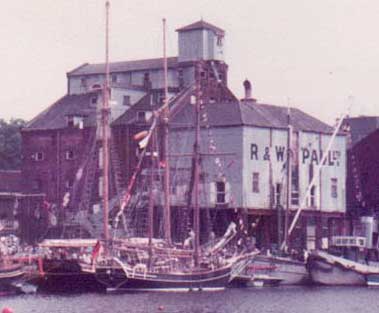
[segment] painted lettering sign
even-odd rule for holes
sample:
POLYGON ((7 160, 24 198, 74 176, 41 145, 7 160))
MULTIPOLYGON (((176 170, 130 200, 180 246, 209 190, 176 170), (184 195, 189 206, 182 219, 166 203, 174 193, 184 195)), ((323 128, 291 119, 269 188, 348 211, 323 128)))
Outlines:
MULTIPOLYGON (((267 146, 262 149, 260 149, 258 145, 253 142, 250 147, 250 160, 261 160, 268 161, 272 158, 278 162, 284 162, 286 159, 286 146, 275 146, 271 147, 271 148, 267 146)), ((319 150, 308 148, 301 148, 301 162, 304 164, 313 164, 318 165, 321 161, 324 154, 324 150, 319 150)), ((330 150, 326 158, 323 165, 328 166, 339 166, 340 164, 341 155, 340 151, 336 150, 330 150)))

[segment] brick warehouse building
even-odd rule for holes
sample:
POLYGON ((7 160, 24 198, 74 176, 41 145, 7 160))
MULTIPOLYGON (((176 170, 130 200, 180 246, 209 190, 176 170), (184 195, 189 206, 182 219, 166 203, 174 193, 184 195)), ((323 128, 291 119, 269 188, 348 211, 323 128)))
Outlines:
MULTIPOLYGON (((257 238, 259 245, 268 247, 278 241, 278 219, 282 223, 286 194, 284 168, 287 151, 287 108, 262 104, 249 97, 239 101, 227 87, 227 75, 228 67, 224 61, 224 47, 225 31, 203 21, 176 30, 179 36, 179 55, 168 59, 168 74, 171 114, 171 130, 170 141, 171 153, 190 153, 193 145, 189 144, 193 129, 187 126, 193 115, 190 99, 196 74, 195 65, 201 60, 200 78, 204 105, 202 137, 204 153, 210 148, 222 154, 215 163, 207 158, 202 158, 202 166, 205 170, 201 185, 203 194, 201 207, 211 209, 211 216, 215 216, 217 211, 224 212, 224 227, 237 209, 249 213, 250 232, 257 238), (189 140, 186 146, 182 148, 183 138, 189 140)), ((22 172, 25 192, 40 192, 46 195, 49 216, 54 215, 58 223, 48 223, 58 236, 64 227, 61 216, 75 214, 75 210, 86 210, 93 215, 98 214, 101 194, 101 175, 99 169, 91 171, 87 163, 99 164, 98 153, 90 153, 96 138, 96 125, 99 119, 99 108, 102 102, 99 90, 104 81, 104 64, 85 64, 67 74, 68 84, 67 94, 35 118, 22 130, 24 158, 22 172), (82 167, 82 180, 74 179, 82 167)), ((115 195, 125 187, 136 161, 136 143, 130 137, 148 127, 152 111, 163 102, 163 59, 150 59, 145 60, 111 63, 112 130, 113 136, 111 145, 112 175, 111 194, 115 195)), ((320 178, 312 192, 312 197, 293 236, 293 246, 319 247, 323 238, 342 230, 345 210, 346 143, 344 135, 338 135, 320 178)), ((313 174, 314 169, 325 150, 332 131, 329 126, 297 109, 291 109, 291 117, 295 135, 291 147, 293 151, 291 216, 293 215, 313 174)), ((175 207, 182 207, 185 203, 187 178, 179 176, 171 178, 175 183, 171 197, 175 207)), ((175 166, 181 168, 183 173, 189 173, 190 159, 175 161, 175 166)), ((100 234, 88 225, 87 231, 95 235, 100 234)), ((83 219, 81 226, 87 225, 83 219)))

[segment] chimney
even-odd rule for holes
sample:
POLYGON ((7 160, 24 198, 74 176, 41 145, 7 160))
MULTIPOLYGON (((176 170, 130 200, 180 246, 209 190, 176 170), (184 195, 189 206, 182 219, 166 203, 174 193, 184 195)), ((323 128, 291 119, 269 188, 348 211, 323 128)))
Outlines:
POLYGON ((245 92, 244 98, 240 100, 243 102, 248 103, 255 103, 256 101, 256 99, 252 98, 252 87, 250 82, 247 78, 243 83, 244 88, 245 92))
POLYGON ((252 87, 250 82, 247 78, 243 83, 244 88, 245 92, 245 96, 244 99, 246 100, 251 99, 252 89, 252 87))

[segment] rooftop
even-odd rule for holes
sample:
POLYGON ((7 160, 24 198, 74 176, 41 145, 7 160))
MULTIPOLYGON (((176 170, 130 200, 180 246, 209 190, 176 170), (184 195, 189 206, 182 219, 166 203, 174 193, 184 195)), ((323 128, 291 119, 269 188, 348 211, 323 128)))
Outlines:
MULTIPOLYGON (((155 69, 162 69, 164 64, 163 62, 163 58, 154 58, 152 59, 145 59, 128 61, 114 62, 110 62, 110 72, 113 73, 121 72, 138 71, 148 70, 155 69)), ((67 73, 68 77, 69 76, 89 75, 94 74, 105 74, 105 63, 89 64, 91 63, 85 63, 80 66, 67 73)), ((168 57, 167 62, 168 68, 173 68, 177 67, 178 63, 178 57, 168 57)))
MULTIPOLYGON (((250 126, 281 129, 287 129, 288 125, 288 108, 274 105, 260 103, 253 101, 222 101, 224 102, 207 103, 206 107, 209 126, 218 127, 245 126, 250 126)), ((304 131, 322 133, 333 133, 333 128, 325 123, 296 108, 291 108, 290 112, 291 120, 291 124, 295 131, 304 131)), ((174 125, 184 125, 194 120, 194 111, 193 107, 188 105, 180 113, 176 115, 173 121, 174 125)))
POLYGON ((96 105, 90 105, 91 98, 97 97, 99 92, 90 92, 90 93, 75 95, 65 95, 29 122, 23 130, 35 130, 58 129, 65 128, 67 125, 67 116, 81 116, 85 117, 84 122, 84 126, 96 126, 96 105))
POLYGON ((216 26, 202 20, 198 21, 189 25, 182 27, 176 30, 176 31, 181 32, 194 30, 203 29, 208 29, 213 31, 216 33, 223 35, 225 34, 225 31, 222 29, 216 26))

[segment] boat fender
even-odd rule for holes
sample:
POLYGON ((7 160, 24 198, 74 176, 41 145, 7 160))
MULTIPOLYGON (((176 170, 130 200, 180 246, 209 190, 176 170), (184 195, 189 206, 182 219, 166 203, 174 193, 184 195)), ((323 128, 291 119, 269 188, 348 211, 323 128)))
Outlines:
POLYGON ((5 307, 2 309, 2 313, 14 313, 14 311, 9 307, 5 307))
POLYGON ((159 311, 163 311, 164 310, 164 306, 162 305, 161 304, 158 308, 159 311))

